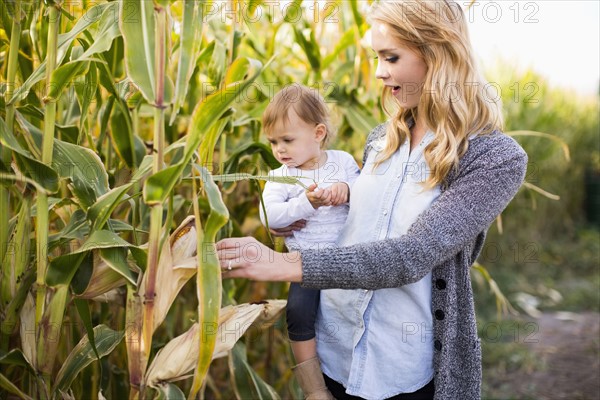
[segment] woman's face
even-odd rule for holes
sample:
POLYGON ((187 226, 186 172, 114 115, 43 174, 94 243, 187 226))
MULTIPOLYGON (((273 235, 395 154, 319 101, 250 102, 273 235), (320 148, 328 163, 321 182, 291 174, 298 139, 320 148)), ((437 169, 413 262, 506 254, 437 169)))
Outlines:
POLYGON ((376 74, 377 79, 381 79, 384 85, 390 88, 393 96, 398 100, 402 108, 415 108, 419 103, 427 71, 427 67, 421 56, 407 47, 397 39, 393 38, 388 25, 381 23, 375 22, 372 27, 371 32, 372 48, 377 53, 378 63, 376 74))

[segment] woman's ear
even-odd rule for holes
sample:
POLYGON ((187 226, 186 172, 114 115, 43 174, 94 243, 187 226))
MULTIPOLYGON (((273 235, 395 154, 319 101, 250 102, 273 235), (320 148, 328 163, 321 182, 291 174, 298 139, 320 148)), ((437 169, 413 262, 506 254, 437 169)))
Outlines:
POLYGON ((323 142, 327 135, 327 129, 325 125, 321 123, 315 126, 315 137, 318 142, 323 142))

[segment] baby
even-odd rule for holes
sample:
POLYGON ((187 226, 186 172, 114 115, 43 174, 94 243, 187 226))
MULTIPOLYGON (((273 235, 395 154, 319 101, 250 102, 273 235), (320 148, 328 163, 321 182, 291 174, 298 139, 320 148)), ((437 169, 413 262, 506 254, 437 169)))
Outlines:
MULTIPOLYGON (((334 245, 348 214, 349 193, 352 185, 359 174, 359 169, 353 157, 344 151, 325 150, 326 144, 333 134, 326 105, 320 95, 314 90, 297 84, 286 87, 276 94, 263 114, 263 128, 274 155, 283 165, 269 174, 273 177, 296 177, 307 186, 308 190, 299 185, 293 185, 268 181, 265 186, 263 196, 266 218, 261 210, 261 221, 275 229, 286 227, 299 220, 306 220, 306 226, 286 239, 286 245, 291 250, 307 249, 322 246, 334 245)), ((314 327, 319 303, 320 291, 303 288, 297 283, 292 283, 289 289, 287 312, 288 333, 297 365, 292 369, 307 399, 333 399, 325 385, 316 351, 315 331, 314 327)))

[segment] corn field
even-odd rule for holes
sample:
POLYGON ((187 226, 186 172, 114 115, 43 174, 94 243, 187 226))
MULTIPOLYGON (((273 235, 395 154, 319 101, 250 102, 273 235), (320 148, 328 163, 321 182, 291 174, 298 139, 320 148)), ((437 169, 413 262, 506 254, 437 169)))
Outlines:
MULTIPOLYGON (((298 82, 314 88, 336 107, 339 147, 360 158, 366 134, 383 119, 369 43, 364 43, 366 2, 352 1, 311 2, 225 1, 120 0, 111 2, 3 0, 0 23, 1 98, 0 103, 0 398, 45 399, 100 398, 279 398, 279 393, 301 396, 290 376, 291 355, 279 317, 285 305, 286 285, 222 280, 213 243, 223 237, 251 234, 266 242, 272 240, 257 218, 261 177, 279 165, 261 139, 261 115, 273 94, 287 84, 298 82)), ((528 189, 552 196, 529 183, 528 189)), ((525 130, 514 135, 538 135, 525 130)))

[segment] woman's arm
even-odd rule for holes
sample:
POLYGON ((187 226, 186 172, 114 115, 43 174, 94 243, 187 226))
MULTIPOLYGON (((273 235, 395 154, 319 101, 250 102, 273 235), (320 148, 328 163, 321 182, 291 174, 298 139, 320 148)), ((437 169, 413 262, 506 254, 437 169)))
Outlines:
POLYGON ((286 253, 277 253, 250 237, 223 239, 216 246, 225 277, 237 277, 263 281, 280 281, 301 282, 304 286, 324 289, 329 288, 354 288, 377 289, 401 286, 419 281, 434 267, 453 257, 481 232, 485 231, 515 195, 524 179, 527 163, 527 155, 513 139, 503 135, 496 135, 472 140, 469 149, 461 161, 459 173, 449 186, 428 209, 419 216, 406 235, 397 238, 345 247, 286 253))
POLYGON ((302 286, 317 288, 357 288, 374 289, 398 287, 418 281, 436 266, 456 255, 480 233, 485 230, 510 202, 523 182, 527 164, 527 155, 513 139, 500 133, 473 139, 467 152, 461 160, 458 175, 449 186, 428 209, 419 216, 406 235, 397 238, 334 249, 312 250, 302 250, 302 286))

